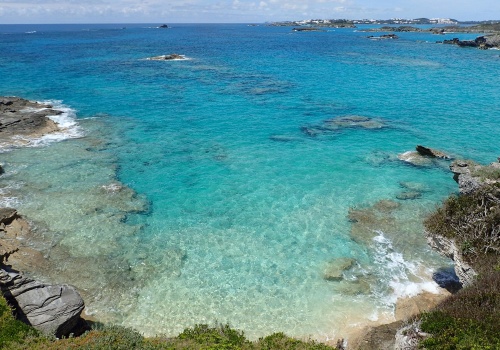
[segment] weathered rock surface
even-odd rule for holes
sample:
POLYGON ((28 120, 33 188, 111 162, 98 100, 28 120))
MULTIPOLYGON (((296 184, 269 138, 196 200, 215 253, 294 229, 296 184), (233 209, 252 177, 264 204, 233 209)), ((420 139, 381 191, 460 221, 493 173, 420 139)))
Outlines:
POLYGON ((441 254, 453 260, 455 264, 454 266, 455 272, 463 286, 467 286, 472 284, 474 280, 477 275, 476 271, 466 262, 462 255, 461 251, 453 239, 447 238, 440 235, 430 233, 426 232, 427 241, 430 246, 435 250, 441 254))
POLYGON ((0 97, 0 141, 10 138, 17 135, 34 137, 39 136, 59 130, 58 125, 47 116, 58 115, 63 112, 55 110, 50 105, 46 105, 20 98, 14 97, 0 97))
POLYGON ((452 158, 443 152, 435 149, 434 149, 426 147, 421 145, 416 145, 416 150, 419 154, 433 158, 451 159, 452 158))
POLYGON ((10 272, 0 269, 0 287, 7 300, 15 307, 18 318, 44 333, 60 337, 69 335, 80 321, 80 315, 84 308, 84 302, 74 287, 67 285, 47 285, 24 276, 16 272, 10 272))
POLYGON ((417 350, 418 348, 419 342, 429 336, 429 334, 425 333, 420 330, 420 322, 413 322, 409 324, 404 326, 397 330, 395 337, 395 341, 394 350, 417 350))
POLYGON ((500 162, 492 163, 487 166, 483 166, 471 161, 458 160, 453 162, 450 166, 450 170, 454 173, 454 180, 458 183, 460 192, 462 194, 467 194, 476 190, 485 185, 500 183, 500 162))
POLYGON ((403 325, 403 321, 398 321, 391 323, 369 328, 363 331, 363 335, 358 338, 353 340, 348 343, 348 349, 365 350, 394 350, 396 341, 395 335, 398 329, 403 325))
POLYGON ((458 38, 454 38, 450 40, 445 40, 439 43, 456 45, 462 47, 472 47, 482 49, 500 48, 500 34, 495 34, 487 36, 480 36, 473 40, 461 40, 458 38))

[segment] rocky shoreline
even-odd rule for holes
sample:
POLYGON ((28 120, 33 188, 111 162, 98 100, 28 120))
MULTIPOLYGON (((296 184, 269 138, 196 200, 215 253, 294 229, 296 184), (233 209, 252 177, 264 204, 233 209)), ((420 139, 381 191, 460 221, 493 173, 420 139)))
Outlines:
MULTIPOLYGON (((50 268, 50 264, 40 252, 26 244, 31 238, 30 223, 11 208, 2 208, 0 212, 0 262, 3 268, 0 272, 0 287, 13 306, 18 305, 21 310, 25 303, 32 305, 37 303, 40 307, 18 314, 27 316, 23 319, 34 326, 40 324, 40 331, 60 337, 72 333, 77 334, 89 327, 81 319, 81 314, 84 308, 83 300, 75 288, 67 285, 51 285, 39 282, 18 273, 18 271, 29 271, 35 265, 41 270, 50 268), (53 301, 60 306, 57 312, 51 314, 44 311, 48 300, 53 301), (60 321, 66 318, 67 323, 55 325, 47 321, 48 318, 60 321), (35 302, 26 293, 34 294, 42 299, 35 302), (31 318, 32 313, 38 318, 31 318)), ((12 142, 17 134, 29 137, 38 137, 61 130, 49 117, 59 112, 51 106, 18 98, 0 98, 0 142, 4 143, 12 142)), ((374 349, 390 348, 396 341, 394 334, 402 327, 403 321, 432 308, 450 294, 443 289, 441 294, 421 293, 415 297, 398 300, 395 317, 397 321, 355 334, 349 335, 349 348, 374 349)), ((319 133, 326 133, 345 128, 357 128, 378 129, 387 126, 384 120, 358 116, 345 116, 327 120, 322 124, 303 131, 312 137, 319 133)), ((472 191, 484 182, 484 167, 471 162, 455 161, 451 167, 462 193, 472 191)), ((357 210, 349 213, 351 219, 358 224, 353 225, 353 239, 366 240, 366 218, 372 218, 375 209, 375 217, 386 215, 397 208, 397 203, 385 200, 366 211, 357 210)), ((443 254, 455 261, 457 274, 464 285, 470 284, 474 277, 473 273, 460 258, 457 248, 440 238, 432 236, 429 243, 443 254)), ((355 261, 338 261, 328 266, 323 277, 327 280, 336 281, 341 280, 344 271, 350 269, 355 265, 355 261)), ((420 158, 434 162, 434 159, 450 160, 450 156, 442 152, 419 145, 415 150, 420 158)), ((365 287, 361 284, 347 286, 357 294, 365 287)), ((500 169, 500 163, 491 166, 500 169)), ((50 306, 51 312, 57 308, 50 306)))
POLYGON ((28 143, 30 139, 38 138, 47 134, 56 132, 61 130, 57 124, 48 116, 56 116, 62 114, 62 111, 54 109, 52 105, 35 102, 15 97, 0 97, 0 145, 4 145, 19 144, 19 140, 24 138, 24 144, 28 143))
MULTIPOLYGON (((54 285, 41 282, 26 276, 20 271, 31 271, 35 265, 38 269, 48 268, 48 263, 40 251, 30 247, 28 243, 32 237, 30 223, 12 208, 0 208, 0 289, 7 300, 14 308, 18 318, 45 334, 54 336, 58 338, 72 334, 80 334, 89 329, 88 325, 81 317, 84 306, 84 302, 75 287, 66 284, 54 285)), ((28 144, 31 139, 38 138, 62 130, 49 116, 59 115, 64 112, 55 109, 50 105, 31 101, 15 97, 0 97, 0 144, 4 146, 19 146, 19 137, 23 137, 21 145, 28 144)), ((3 170, 0 164, 0 175, 3 170)))

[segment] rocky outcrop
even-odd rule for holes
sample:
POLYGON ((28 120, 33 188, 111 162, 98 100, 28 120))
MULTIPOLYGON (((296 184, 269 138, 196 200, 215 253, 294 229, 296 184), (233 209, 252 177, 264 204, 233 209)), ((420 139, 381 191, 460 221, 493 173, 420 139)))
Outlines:
POLYGON ((416 150, 420 155, 429 157, 433 158, 450 159, 451 159, 451 157, 443 152, 438 150, 426 147, 421 145, 416 145, 416 150))
POLYGON ((293 31, 299 32, 303 32, 324 31, 322 29, 314 27, 296 27, 291 30, 293 31))
POLYGON ((9 272, 0 268, 0 287, 4 295, 8 301, 14 308, 17 314, 17 318, 30 325, 47 335, 53 335, 57 337, 67 336, 74 331, 81 321, 80 315, 84 308, 84 302, 74 287, 67 285, 47 285, 24 276, 16 272, 9 272))
POLYGON ((430 246, 435 250, 444 256, 449 258, 454 261, 454 266, 455 272, 463 286, 467 286, 472 284, 474 280, 477 275, 476 271, 466 262, 463 256, 461 251, 454 240, 443 236, 426 232, 427 241, 430 246))
POLYGON ((402 153, 398 155, 398 159, 415 166, 423 166, 425 167, 439 165, 439 160, 450 160, 453 158, 445 153, 441 151, 423 146, 421 145, 417 145, 415 151, 409 151, 402 153))
POLYGON ((395 34, 383 34, 385 35, 377 36, 368 36, 367 38, 376 40, 383 39, 399 39, 399 37, 395 34))
POLYGON ((59 130, 58 125, 47 116, 50 116, 62 114, 62 111, 52 109, 52 106, 15 97, 0 97, 0 141, 5 140, 17 135, 36 137, 59 130))
POLYGON ((497 183, 500 183, 500 162, 491 163, 490 165, 486 166, 480 165, 472 161, 460 160, 456 160, 449 166, 454 175, 454 180, 458 183, 460 192, 462 194, 466 194, 471 193, 476 190, 485 185, 489 185, 497 183))
POLYGON ((445 40, 439 43, 456 45, 462 47, 472 47, 482 49, 500 48, 500 34, 495 34, 487 36, 480 36, 473 40, 461 40, 458 38, 454 38, 450 40, 445 40))
POLYGON ((379 326, 373 327, 363 330, 363 334, 359 337, 352 340, 348 342, 348 349, 365 350, 394 350, 396 341, 395 335, 398 329, 403 325, 403 321, 396 321, 396 322, 385 324, 379 326))
MULTIPOLYGON (((19 246, 17 244, 2 240, 0 240, 0 265, 8 260, 9 256, 13 254, 19 250, 19 246)), ((0 208, 0 234, 4 232, 6 225, 9 225, 13 221, 17 214, 16 210, 11 208, 0 208)))
POLYGON ((185 60, 187 59, 186 56, 174 53, 174 54, 163 55, 151 57, 146 59, 147 60, 165 61, 166 60, 185 60))
POLYGON ((7 300, 15 309, 17 318, 46 334, 58 337, 66 336, 72 333, 80 333, 85 329, 86 323, 80 319, 80 315, 84 307, 84 302, 74 287, 67 285, 49 285, 36 281, 8 268, 6 264, 12 255, 17 267, 34 264, 42 268, 45 262, 40 253, 23 245, 24 238, 30 230, 27 222, 13 208, 0 208, 0 267, 0 289, 7 300))

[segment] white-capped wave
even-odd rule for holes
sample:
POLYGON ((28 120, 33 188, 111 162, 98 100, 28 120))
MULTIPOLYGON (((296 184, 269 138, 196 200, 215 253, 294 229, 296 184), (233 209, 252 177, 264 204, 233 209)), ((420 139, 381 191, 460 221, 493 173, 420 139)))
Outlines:
POLYGON ((386 285, 390 287, 389 295, 383 296, 383 302, 390 305, 395 303, 398 298, 413 297, 424 291, 429 292, 434 294, 438 294, 440 290, 439 286, 432 279, 432 271, 418 262, 406 261, 401 253, 394 250, 391 240, 384 236, 383 232, 377 231, 378 235, 372 239, 376 247, 376 251, 374 259, 379 270, 383 285, 386 285))
MULTIPOLYGON (((53 110, 61 111, 61 114, 47 115, 47 117, 56 123, 59 128, 58 131, 44 135, 38 138, 28 139, 21 137, 17 139, 27 142, 26 146, 36 147, 45 145, 49 143, 61 141, 66 139, 77 138, 84 136, 84 132, 76 120, 76 111, 73 109, 65 105, 59 100, 48 100, 46 101, 40 101, 39 103, 51 105, 53 110)), ((34 112, 44 110, 48 108, 27 108, 22 111, 30 111, 34 112)))

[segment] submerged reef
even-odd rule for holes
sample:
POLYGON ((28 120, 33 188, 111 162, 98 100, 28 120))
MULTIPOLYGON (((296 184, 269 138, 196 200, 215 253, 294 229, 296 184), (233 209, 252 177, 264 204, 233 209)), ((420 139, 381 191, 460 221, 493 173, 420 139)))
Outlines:
MULTIPOLYGON (((22 215, 14 208, 0 208, 0 265, 0 282, 9 302, 23 311, 22 303, 9 297, 20 285, 31 286, 43 296, 40 302, 28 298, 28 304, 49 305, 48 300, 59 302, 71 326, 48 325, 44 319, 63 319, 41 307, 32 309, 43 321, 31 320, 28 311, 19 312, 20 318, 32 324, 43 323, 49 328, 42 331, 59 337, 82 330, 80 316, 84 299, 104 303, 119 294, 124 308, 136 296, 134 286, 152 281, 158 266, 168 266, 162 274, 175 277, 180 275, 186 254, 183 250, 170 247, 162 247, 161 252, 153 252, 137 238, 142 226, 127 223, 127 216, 148 211, 148 202, 117 180, 115 163, 106 157, 106 145, 90 138, 82 144, 89 147, 63 145, 71 148, 75 174, 67 174, 68 188, 62 189, 58 197, 63 209, 54 212, 70 217, 70 224, 65 226, 56 217, 42 218, 47 213, 26 206, 22 215), (48 284, 14 272, 14 268, 36 274, 58 282, 67 282, 84 287, 79 291, 70 286, 48 284), (100 169, 106 175, 76 190, 78 175, 90 176, 100 169), (125 240, 132 240, 138 244, 124 257, 117 254, 125 240), (96 168, 82 168, 78 159, 95 159, 96 168), (64 198, 75 191, 80 191, 82 199, 78 203, 64 198), (71 236, 73 227, 89 230, 85 237, 71 236), (48 242, 43 241, 43 236, 52 231, 60 232, 48 242)), ((498 256, 500 185, 500 163, 482 166, 470 161, 456 160, 450 166, 462 194, 461 199, 451 199, 426 222, 429 244, 455 262, 455 271, 464 286, 474 286, 478 277, 485 273, 480 265, 486 261, 493 266, 497 266, 488 259, 498 256), (467 225, 477 221, 484 230, 478 237, 476 227, 467 225), (465 223, 459 219, 466 217, 471 219, 465 223), (463 230, 456 235, 457 227, 463 230)), ((423 183, 405 181, 399 183, 402 192, 367 206, 352 207, 347 214, 351 225, 351 238, 365 247, 368 254, 389 264, 403 259, 408 246, 423 244, 401 229, 401 221, 410 221, 405 230, 419 230, 422 226, 423 217, 396 214, 405 211, 430 189, 423 183)), ((254 342, 247 341, 242 332, 220 325, 216 326, 196 325, 175 338, 161 337, 146 339, 133 330, 116 327, 95 329, 78 340, 63 340, 61 347, 80 341, 95 348, 106 346, 110 338, 125 342, 131 348, 196 348, 202 339, 228 348, 269 349, 294 348, 315 349, 330 349, 327 345, 296 340, 277 333, 254 342)), ((435 306, 449 295, 445 292, 438 294, 424 292, 415 297, 399 299, 395 304, 395 317, 397 322, 374 328, 349 338, 348 349, 410 348, 429 337, 421 331, 419 322, 409 326, 399 321, 415 317, 435 306)), ((0 141, 8 143, 17 135, 36 137, 61 130, 49 117, 58 113, 51 106, 17 98, 0 98, 0 141)), ((382 272, 366 269, 362 261, 346 256, 339 256, 325 262, 320 275, 333 289, 352 296, 379 292, 372 281, 383 278, 382 272)), ((349 115, 328 119, 317 125, 304 127, 303 131, 310 137, 354 128, 374 130, 390 126, 383 119, 349 115)), ((415 166, 449 164, 452 157, 446 153, 419 145, 411 155, 401 160, 415 166), (409 162, 411 157, 418 158, 420 163, 409 162)), ((28 190, 36 202, 53 205, 41 189, 51 188, 49 184, 37 178, 28 190)), ((12 167, 8 162, 0 167, 0 176, 8 176, 12 167)), ((57 165, 43 169, 41 161, 33 166, 42 171, 58 171, 57 165)), ((119 310, 105 321, 110 323, 129 310, 119 310)), ((273 135, 271 139, 282 142, 295 141, 283 135, 273 135)), ((420 282, 419 273, 410 269, 412 282, 420 282)), ((347 349, 343 340, 333 344, 339 349, 347 349)), ((2 306, 0 310, 9 316, 11 308, 2 306)), ((498 291, 493 296, 493 305, 498 299, 498 291)), ((49 340, 39 340, 42 348, 49 340)), ((37 346, 27 340, 29 349, 37 346)), ((53 159, 47 159, 44 166, 50 165, 53 159)), ((0 347, 4 340, 0 331, 0 347)))

